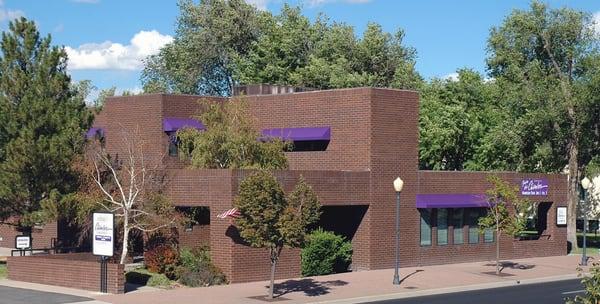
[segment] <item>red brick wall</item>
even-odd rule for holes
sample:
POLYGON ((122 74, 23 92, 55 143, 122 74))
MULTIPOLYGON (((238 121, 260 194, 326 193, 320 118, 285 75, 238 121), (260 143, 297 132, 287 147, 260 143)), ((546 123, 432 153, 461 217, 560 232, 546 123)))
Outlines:
POLYGON ((178 241, 180 247, 197 248, 203 246, 209 246, 210 242, 210 225, 194 225, 191 231, 187 231, 182 227, 178 229, 178 241))
MULTIPOLYGON (((40 228, 34 228, 31 233, 33 244, 31 245, 35 248, 50 248, 52 245, 52 239, 57 237, 57 226, 56 222, 52 222, 45 225, 40 228)), ((10 248, 14 248, 15 244, 15 237, 18 235, 22 235, 23 233, 16 230, 16 227, 11 225, 0 225, 0 236, 3 240, 0 240, 0 247, 10 248)))
MULTIPOLYGON (((97 258, 88 253, 77 253, 75 254, 62 254, 19 257, 11 257, 7 258, 8 278, 12 280, 68 287, 93 291, 100 291, 100 264, 97 258)), ((124 265, 120 264, 108 263, 108 292, 115 294, 124 292, 124 286, 125 282, 124 273, 124 265)))

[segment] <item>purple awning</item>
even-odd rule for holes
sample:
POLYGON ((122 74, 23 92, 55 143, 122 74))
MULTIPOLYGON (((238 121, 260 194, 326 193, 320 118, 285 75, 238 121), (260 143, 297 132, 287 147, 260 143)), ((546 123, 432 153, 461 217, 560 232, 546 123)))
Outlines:
POLYGON ((180 129, 185 128, 194 128, 200 130, 205 130, 205 126, 197 120, 190 118, 175 118, 169 117, 171 118, 163 118, 163 131, 168 132, 174 132, 180 129))
POLYGON ((99 127, 92 127, 87 131, 85 135, 86 139, 91 139, 99 135, 101 137, 105 136, 104 135, 104 129, 99 127))
POLYGON ((307 141, 326 140, 330 140, 330 133, 331 135, 330 127, 303 127, 301 128, 282 128, 266 129, 262 130, 263 137, 275 137, 290 141, 307 141))
POLYGON ((416 197, 416 208, 461 208, 488 207, 487 197, 483 194, 418 194, 416 197))

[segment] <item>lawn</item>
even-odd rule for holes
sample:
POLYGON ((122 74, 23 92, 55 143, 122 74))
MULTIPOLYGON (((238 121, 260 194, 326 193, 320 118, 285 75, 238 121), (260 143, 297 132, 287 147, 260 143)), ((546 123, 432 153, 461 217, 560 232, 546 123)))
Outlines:
MULTIPOLYGON (((588 255, 597 255, 599 254, 600 246, 600 234, 588 233, 587 232, 586 239, 587 248, 586 253, 588 255)), ((581 254, 582 252, 583 240, 583 233, 577 233, 577 237, 578 243, 579 248, 577 250, 573 250, 569 253, 581 254)))
POLYGON ((4 262, 0 262, 0 279, 3 279, 7 277, 7 272, 6 263, 4 262))

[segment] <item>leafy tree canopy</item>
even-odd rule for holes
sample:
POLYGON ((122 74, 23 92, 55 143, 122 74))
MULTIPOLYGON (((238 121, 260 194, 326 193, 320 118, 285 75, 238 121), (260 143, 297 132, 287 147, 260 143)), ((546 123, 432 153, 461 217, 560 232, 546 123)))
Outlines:
POLYGON ((20 216, 23 225, 41 221, 43 217, 39 213, 41 205, 45 202, 58 200, 61 196, 76 191, 76 173, 71 168, 71 161, 82 152, 85 132, 90 125, 92 117, 79 93, 72 89, 70 78, 67 72, 67 55, 63 48, 51 45, 51 36, 41 37, 33 21, 22 18, 9 23, 9 30, 2 33, 0 64, 0 221, 13 216, 20 216))

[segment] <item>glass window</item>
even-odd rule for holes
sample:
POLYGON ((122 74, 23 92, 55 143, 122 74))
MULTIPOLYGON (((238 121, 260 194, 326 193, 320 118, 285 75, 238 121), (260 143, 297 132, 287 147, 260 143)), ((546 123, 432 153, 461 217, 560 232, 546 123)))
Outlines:
POLYGON ((169 139, 169 143, 168 152, 169 156, 177 156, 178 154, 178 139, 176 133, 177 132, 168 132, 169 139))
POLYGON ((479 242, 479 235, 478 220, 480 216, 481 213, 480 208, 468 208, 467 215, 467 223, 469 226, 468 232, 469 236, 469 243, 474 244, 479 242))
POLYGON ((419 209, 420 215, 420 244, 423 246, 427 246, 431 245, 431 210, 429 209, 419 209))
POLYGON ((447 245, 448 243, 448 209, 437 209, 437 244, 440 245, 447 245))
POLYGON ((485 229, 484 234, 484 242, 489 243, 494 242, 494 231, 495 230, 487 228, 489 229, 485 229))
POLYGON ((464 242, 464 232, 463 228, 464 224, 464 209, 462 208, 453 209, 452 214, 453 238, 453 243, 456 244, 463 244, 464 242))

